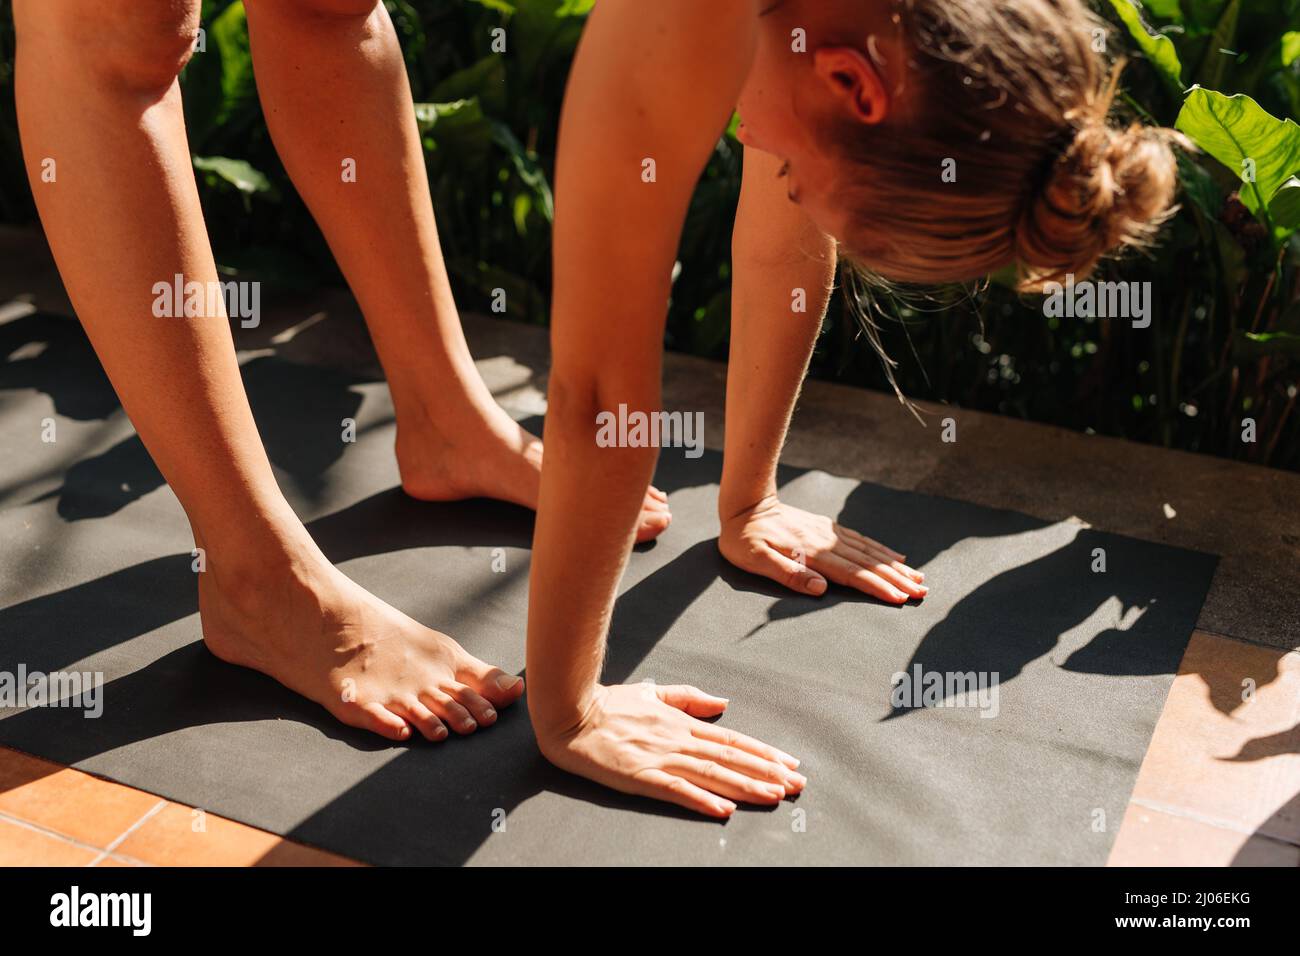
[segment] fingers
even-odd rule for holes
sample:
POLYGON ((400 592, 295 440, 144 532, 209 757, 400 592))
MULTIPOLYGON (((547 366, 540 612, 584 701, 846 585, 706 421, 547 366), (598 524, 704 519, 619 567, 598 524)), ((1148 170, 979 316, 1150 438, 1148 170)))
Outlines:
POLYGON ((692 725, 692 733, 695 737, 731 747, 741 749, 764 759, 781 763, 792 771, 800 765, 800 761, 788 754, 747 735, 713 724, 699 722, 692 725))
POLYGON ((901 554, 873 539, 867 537, 852 529, 834 522, 833 529, 839 537, 852 541, 864 550, 869 551, 877 551, 886 556, 891 561, 897 561, 905 564, 906 556, 901 554))
POLYGON ((869 555, 877 562, 890 567, 918 583, 923 583, 925 579, 925 574, 906 565, 903 560, 892 556, 896 553, 869 539, 864 539, 865 544, 850 539, 840 538, 847 544, 869 555))
POLYGON ((806 778, 779 762, 762 758, 736 747, 697 738, 688 751, 688 755, 720 765, 745 777, 782 788, 784 794, 793 794, 801 791, 806 783, 806 778))
POLYGON ((683 778, 655 768, 648 768, 641 771, 635 776, 640 792, 644 795, 666 801, 709 816, 724 819, 730 817, 736 808, 735 804, 700 787, 683 778))
POLYGON ((825 553, 817 556, 817 564, 834 583, 851 587, 890 603, 899 605, 904 604, 910 599, 908 594, 880 576, 835 553, 825 553))
POLYGON ((911 598, 922 599, 928 592, 928 587, 900 571, 898 563, 884 561, 878 556, 870 554, 842 540, 836 547, 834 553, 874 574, 911 598))
POLYGON ((825 578, 816 571, 776 550, 768 545, 762 543, 756 563, 747 569, 773 580, 797 592, 814 596, 819 596, 825 593, 827 586, 825 578))
POLYGON ((717 697, 705 693, 694 687, 687 685, 653 685, 653 691, 661 701, 694 717, 713 717, 725 711, 728 702, 726 698, 717 697))
POLYGON ((771 805, 778 803, 785 798, 786 793, 784 785, 747 776, 709 759, 704 759, 681 753, 667 755, 664 759, 663 769, 711 792, 734 801, 771 805))

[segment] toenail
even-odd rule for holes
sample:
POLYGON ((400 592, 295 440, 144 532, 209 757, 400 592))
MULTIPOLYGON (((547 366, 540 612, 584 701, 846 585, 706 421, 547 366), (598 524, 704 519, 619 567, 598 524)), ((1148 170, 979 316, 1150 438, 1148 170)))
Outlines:
POLYGON ((502 674, 496 679, 496 683, 499 689, 506 691, 513 689, 518 683, 522 679, 516 676, 502 674))
POLYGON ((461 723, 462 728, 467 730, 472 729, 476 727, 476 722, 472 718, 468 718, 461 723))
POLYGON ((487 708, 484 712, 485 719, 495 719, 497 715, 496 711, 491 708, 487 708))

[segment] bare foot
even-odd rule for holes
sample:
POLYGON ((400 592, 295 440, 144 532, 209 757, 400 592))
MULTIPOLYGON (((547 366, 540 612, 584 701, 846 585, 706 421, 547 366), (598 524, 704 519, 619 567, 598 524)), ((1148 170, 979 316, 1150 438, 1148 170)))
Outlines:
MULTIPOLYGON (((538 502, 543 443, 526 431, 498 407, 486 421, 476 416, 470 425, 440 428, 424 417, 413 423, 414 415, 403 416, 399 414, 396 453, 403 490, 412 497, 428 501, 448 501, 484 497, 508 501, 535 510, 538 502)), ((640 543, 654 539, 670 525, 671 515, 666 494, 653 486, 646 492, 635 538, 640 543)))
POLYGON ((340 573, 311 545, 299 559, 285 560, 257 571, 222 575, 215 566, 199 576, 199 598, 204 640, 211 651, 222 660, 261 671, 328 709, 340 721, 398 741, 410 738, 413 728, 431 741, 444 740, 450 731, 464 735, 495 722, 498 709, 509 706, 523 694, 523 681, 473 657, 450 637, 425 627, 375 597, 340 573))

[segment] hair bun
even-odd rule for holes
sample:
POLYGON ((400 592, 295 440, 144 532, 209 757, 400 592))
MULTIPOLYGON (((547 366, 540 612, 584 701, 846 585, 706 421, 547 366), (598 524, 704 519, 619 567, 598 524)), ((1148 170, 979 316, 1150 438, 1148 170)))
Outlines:
POLYGON ((1100 259, 1112 252, 1149 245, 1161 225, 1178 209, 1173 204, 1177 187, 1177 165, 1170 141, 1183 141, 1174 131, 1135 125, 1116 130, 1094 113, 1075 126, 1073 139, 1053 162, 1042 187, 1030 196, 1015 235, 1015 252, 1022 269, 1025 289, 1040 289, 1046 282, 1063 281, 1068 274, 1080 279, 1090 274, 1100 259))

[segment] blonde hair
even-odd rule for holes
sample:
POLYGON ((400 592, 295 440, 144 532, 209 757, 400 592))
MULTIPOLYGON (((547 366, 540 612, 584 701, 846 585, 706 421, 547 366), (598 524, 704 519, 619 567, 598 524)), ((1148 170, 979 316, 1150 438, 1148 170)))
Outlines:
POLYGON ((909 60, 903 73, 906 113, 875 127, 845 122, 831 137, 851 172, 843 176, 842 197, 860 227, 840 240, 844 255, 865 270, 896 282, 929 284, 973 280, 1016 264, 1023 291, 1035 291, 1070 274, 1084 279, 1108 253, 1149 244, 1162 223, 1176 211, 1177 166, 1171 143, 1187 143, 1174 131, 1137 125, 1115 126, 1108 119, 1122 63, 1111 69, 1092 44, 1107 28, 1080 0, 896 0, 894 17, 909 60), (941 174, 946 159, 956 176, 947 183, 941 174))

